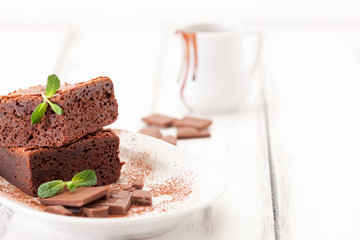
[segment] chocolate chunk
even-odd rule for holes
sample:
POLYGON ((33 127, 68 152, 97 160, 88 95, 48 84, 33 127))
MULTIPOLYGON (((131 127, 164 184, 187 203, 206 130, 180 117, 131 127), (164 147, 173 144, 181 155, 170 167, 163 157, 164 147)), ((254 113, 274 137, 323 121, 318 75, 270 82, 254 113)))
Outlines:
POLYGON ((97 179, 97 186, 107 185, 118 180, 120 176, 120 172, 122 165, 119 158, 119 138, 115 132, 111 130, 105 129, 90 134, 69 145, 55 148, 47 147, 18 147, 14 148, 0 147, 0 175, 8 181, 30 195, 36 196, 38 187, 45 182, 60 179, 67 181, 71 180, 74 175, 86 169, 92 169, 96 171, 97 179))
POLYGON ((83 211, 82 207, 65 207, 66 209, 70 211, 73 215, 78 216, 85 216, 85 215, 83 211))
POLYGON ((138 189, 136 190, 141 190, 144 186, 144 181, 141 179, 137 179, 133 182, 132 187, 138 189))
POLYGON ((61 205, 66 206, 81 207, 87 204, 95 201, 103 197, 106 197, 108 193, 109 189, 109 187, 81 187, 72 192, 67 190, 60 194, 50 198, 40 198, 39 201, 44 205, 61 205))
POLYGON ((134 190, 132 197, 134 204, 139 205, 143 205, 148 206, 152 205, 152 196, 150 191, 138 190, 134 190))
POLYGON ((177 145, 177 138, 173 136, 169 135, 161 138, 162 140, 174 145, 177 145))
POLYGON ((118 116, 118 105, 114 95, 113 83, 109 77, 99 77, 86 82, 73 84, 61 85, 59 89, 51 98, 51 102, 55 103, 63 109, 64 113, 60 115, 54 113, 49 105, 44 116, 38 124, 32 125, 30 122, 30 117, 36 106, 44 101, 41 94, 45 92, 45 86, 36 86, 23 90, 16 91, 7 95, 0 96, 0 146, 7 147, 32 147, 36 146, 57 147, 67 145, 74 142, 88 134, 96 131, 114 122, 118 116))
POLYGON ((105 198, 106 199, 110 199, 111 197, 111 192, 114 190, 110 190, 110 187, 109 190, 105 198))
POLYGON ((157 138, 161 138, 162 136, 162 135, 159 128, 155 127, 147 127, 142 129, 138 132, 140 133, 151 136, 157 138))
POLYGON ((202 129, 206 128, 212 124, 212 121, 207 119, 203 119, 190 117, 184 117, 183 119, 179 120, 173 122, 173 126, 180 127, 191 127, 199 129, 202 129))
POLYGON ((121 190, 112 190, 110 191, 111 193, 111 197, 114 198, 128 198, 131 193, 128 193, 131 191, 121 190))
POLYGON ((97 205, 102 206, 108 206, 109 208, 109 214, 114 215, 118 214, 123 215, 125 215, 131 206, 131 199, 132 193, 128 191, 120 191, 123 192, 116 195, 113 195, 112 198, 104 200, 102 200, 96 203, 97 205))
POLYGON ((152 114, 152 115, 142 118, 143 121, 150 125, 155 125, 161 127, 169 127, 173 124, 171 123, 176 120, 176 119, 166 116, 158 114, 152 114))
POLYGON ((96 218, 101 218, 108 217, 109 213, 109 207, 107 206, 103 206, 91 205, 82 208, 84 212, 87 217, 96 218))
POLYGON ((205 129, 200 130, 196 128, 186 127, 182 127, 178 129, 177 133, 177 137, 178 139, 195 138, 200 138, 209 137, 211 136, 209 132, 205 129))
POLYGON ((74 214, 64 207, 60 205, 55 205, 57 206, 47 206, 43 211, 45 212, 57 214, 62 215, 71 216, 74 214))
POLYGON ((135 188, 129 185, 123 185, 122 188, 122 190, 132 192, 137 189, 135 189, 135 188))

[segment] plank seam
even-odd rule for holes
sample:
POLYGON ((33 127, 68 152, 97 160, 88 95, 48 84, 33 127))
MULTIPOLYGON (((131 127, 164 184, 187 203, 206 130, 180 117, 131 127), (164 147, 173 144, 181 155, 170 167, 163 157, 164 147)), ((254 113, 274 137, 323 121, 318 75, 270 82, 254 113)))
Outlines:
POLYGON ((262 71, 260 68, 260 77, 261 93, 261 97, 262 105, 264 113, 264 118, 266 138, 267 146, 268 162, 270 181, 271 192, 272 198, 271 196, 273 214, 274 224, 274 228, 275 240, 280 240, 280 236, 279 232, 280 228, 279 217, 279 204, 278 200, 277 181, 275 167, 273 163, 272 148, 270 133, 270 124, 268 108, 267 98, 265 90, 265 79, 262 71))

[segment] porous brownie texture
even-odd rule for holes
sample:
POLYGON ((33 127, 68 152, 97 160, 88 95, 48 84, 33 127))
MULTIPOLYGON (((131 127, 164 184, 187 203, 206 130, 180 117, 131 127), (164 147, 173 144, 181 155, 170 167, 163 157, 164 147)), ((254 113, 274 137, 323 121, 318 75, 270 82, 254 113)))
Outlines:
POLYGON ((53 180, 62 180, 67 181, 71 180, 73 176, 79 172, 87 169, 94 170, 97 176, 97 186, 106 185, 115 182, 119 179, 122 165, 119 158, 119 137, 111 130, 101 130, 90 134, 71 144, 57 148, 45 147, 16 147, 12 148, 4 147, 0 147, 0 175, 12 184, 16 186, 28 194, 35 196, 38 188, 42 183, 53 180))
POLYGON ((99 77, 89 81, 75 84, 68 84, 62 85, 55 95, 51 97, 51 101, 59 105, 64 111, 63 115, 58 115, 51 110, 49 105, 46 112, 39 124, 31 125, 31 115, 36 106, 44 101, 41 94, 45 92, 45 86, 37 86, 22 90, 16 91, 7 95, 0 96, 0 146, 7 147, 29 147, 38 146, 59 147, 76 141, 84 136, 112 123, 117 119, 118 113, 118 105, 114 95, 113 83, 109 77, 99 77))

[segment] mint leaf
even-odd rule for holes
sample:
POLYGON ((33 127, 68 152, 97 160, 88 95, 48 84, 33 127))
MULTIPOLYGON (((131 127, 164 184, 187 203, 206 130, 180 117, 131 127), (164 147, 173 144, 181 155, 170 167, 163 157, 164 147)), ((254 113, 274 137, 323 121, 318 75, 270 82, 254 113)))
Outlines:
POLYGON ((64 189, 65 184, 63 181, 59 180, 55 180, 53 181, 47 182, 40 185, 38 189, 38 196, 41 198, 47 198, 52 197, 56 195, 64 189))
POLYGON ((40 122, 47 109, 47 103, 49 104, 54 112, 59 115, 63 114, 63 111, 61 107, 56 104, 51 102, 49 99, 51 97, 55 94, 60 87, 60 81, 58 77, 54 74, 48 77, 46 89, 46 95, 42 93, 42 96, 44 100, 45 101, 37 106, 37 107, 33 112, 31 116, 31 122, 32 124, 36 124, 40 122))
POLYGON ((46 89, 46 96, 49 98, 53 96, 56 93, 60 86, 60 81, 58 77, 54 74, 48 77, 46 89))
POLYGON ((67 182, 67 184, 66 184, 68 189, 71 191, 75 191, 77 187, 76 186, 73 182, 69 181, 71 182, 67 182))
POLYGON ((49 102, 49 104, 54 112, 59 115, 61 115, 63 112, 62 108, 56 104, 51 102, 48 98, 44 97, 43 97, 48 104, 49 102))
POLYGON ((44 103, 39 104, 33 112, 31 116, 31 124, 36 124, 40 122, 46 111, 47 107, 47 106, 46 102, 42 102, 44 103))
POLYGON ((55 196, 63 190, 66 185, 70 191, 74 191, 79 187, 83 187, 95 185, 97 182, 97 178, 95 172, 91 170, 85 170, 75 175, 72 180, 67 182, 63 182, 62 180, 56 180, 48 182, 41 184, 39 188, 38 189, 38 196, 41 198, 47 198, 55 196))
POLYGON ((76 187, 83 187, 95 185, 97 181, 97 178, 95 172, 92 170, 85 170, 77 174, 73 177, 71 181, 75 186, 76 187))

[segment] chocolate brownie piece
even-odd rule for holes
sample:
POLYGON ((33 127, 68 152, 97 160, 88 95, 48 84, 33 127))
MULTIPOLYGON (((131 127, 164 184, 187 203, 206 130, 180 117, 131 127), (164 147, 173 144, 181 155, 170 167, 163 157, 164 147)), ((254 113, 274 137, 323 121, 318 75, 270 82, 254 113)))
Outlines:
POLYGON ((37 195, 37 189, 42 183, 53 180, 62 180, 67 181, 71 180, 73 176, 79 172, 87 169, 94 170, 97 176, 97 186, 113 183, 119 179, 122 165, 119 158, 119 138, 112 130, 101 130, 94 133, 90 134, 71 144, 61 147, 56 148, 46 147, 18 147, 14 148, 0 147, 0 175, 8 181, 30 195, 37 195))
POLYGON ((113 84, 110 78, 106 77, 98 77, 98 78, 82 83, 62 85, 55 95, 51 99, 52 102, 58 104, 64 111, 63 115, 58 115, 51 110, 49 105, 44 117, 38 124, 31 125, 31 115, 36 106, 44 101, 40 94, 45 92, 45 86, 37 86, 22 90, 16 91, 7 95, 0 96, 0 146, 7 147, 13 147, 28 146, 26 147, 40 146, 59 147, 73 142, 92 132, 95 132, 103 127, 112 123, 117 119, 118 113, 118 105, 114 95, 113 84))

